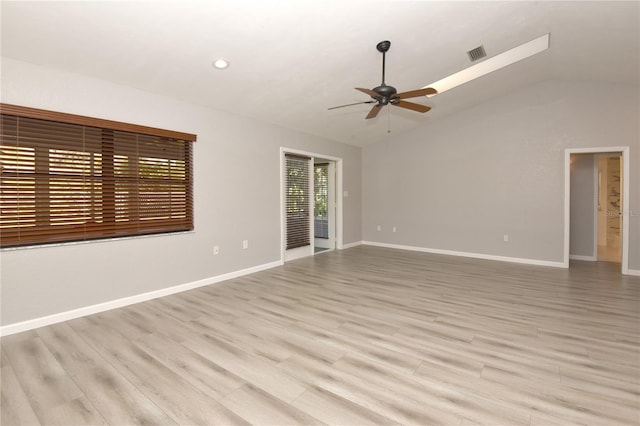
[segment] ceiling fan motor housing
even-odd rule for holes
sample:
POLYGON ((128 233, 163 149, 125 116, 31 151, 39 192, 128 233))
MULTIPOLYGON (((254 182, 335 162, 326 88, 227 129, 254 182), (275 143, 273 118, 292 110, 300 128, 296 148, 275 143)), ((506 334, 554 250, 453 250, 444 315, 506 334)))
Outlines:
POLYGON ((372 90, 384 98, 390 98, 398 92, 395 87, 391 86, 387 86, 386 84, 381 85, 383 86, 374 87, 372 90))
POLYGON ((380 103, 383 105, 387 105, 393 96, 396 95, 397 91, 394 87, 386 85, 382 85, 371 89, 375 92, 381 96, 380 103))

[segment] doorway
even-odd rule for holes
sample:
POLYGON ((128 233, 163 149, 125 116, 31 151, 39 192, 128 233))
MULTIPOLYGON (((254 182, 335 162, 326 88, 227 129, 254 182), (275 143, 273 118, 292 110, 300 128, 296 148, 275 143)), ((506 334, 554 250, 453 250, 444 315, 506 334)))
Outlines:
POLYGON ((298 150, 281 148, 281 257, 284 262, 342 248, 342 202, 338 194, 342 194, 342 159, 298 150))
POLYGON ((598 148, 565 149, 564 245, 564 258, 563 265, 568 268, 570 259, 619 262, 622 274, 629 274, 628 263, 629 235, 629 221, 625 219, 625 200, 629 200, 629 180, 630 172, 629 147, 606 147, 598 148))

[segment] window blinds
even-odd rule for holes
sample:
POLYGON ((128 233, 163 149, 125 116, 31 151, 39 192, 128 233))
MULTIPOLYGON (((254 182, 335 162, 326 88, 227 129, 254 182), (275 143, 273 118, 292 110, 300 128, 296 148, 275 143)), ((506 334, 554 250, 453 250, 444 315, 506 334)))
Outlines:
POLYGON ((310 222, 311 218, 310 193, 310 175, 309 170, 310 158, 289 154, 285 154, 286 166, 286 201, 286 249, 291 249, 310 245, 310 222))
MULTIPOLYGON (((170 131, 159 130, 164 136, 137 133, 129 130, 154 129, 103 120, 86 118, 90 124, 104 124, 115 123, 122 130, 32 117, 42 110, 25 109, 26 116, 21 115, 20 107, 2 105, 0 152, 0 241, 3 247, 7 247, 181 231, 193 229, 192 157, 191 142, 195 140, 195 135, 189 135, 189 140, 170 137, 170 131)), ((72 118, 77 121, 83 117, 44 111, 47 118, 72 118)))

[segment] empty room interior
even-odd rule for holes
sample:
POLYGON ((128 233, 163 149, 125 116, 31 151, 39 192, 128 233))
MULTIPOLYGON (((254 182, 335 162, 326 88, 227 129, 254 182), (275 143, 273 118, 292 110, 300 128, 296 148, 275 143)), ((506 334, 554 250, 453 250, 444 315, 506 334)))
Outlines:
POLYGON ((0 245, 1 425, 167 424, 236 425, 638 425, 640 419, 640 3, 636 1, 268 1, 1 1, 0 6, 0 245))

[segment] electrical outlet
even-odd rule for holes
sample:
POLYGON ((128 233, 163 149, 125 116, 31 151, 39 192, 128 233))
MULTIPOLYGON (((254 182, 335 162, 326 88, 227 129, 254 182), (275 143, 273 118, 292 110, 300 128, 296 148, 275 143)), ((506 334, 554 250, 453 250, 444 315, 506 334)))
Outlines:
POLYGON ((381 225, 377 225, 377 231, 381 231, 381 225))
POLYGON ((394 226, 393 225, 392 232, 394 232, 394 234, 397 230, 398 229, 394 226))
POLYGON ((219 253, 219 246, 214 246, 213 249, 213 253, 214 255, 218 255, 219 253))
POLYGON ((243 249, 248 249, 248 240, 244 240, 243 239, 242 244, 243 249))
POLYGON ((505 242, 509 242, 509 236, 508 234, 504 234, 503 237, 503 241, 505 242))

